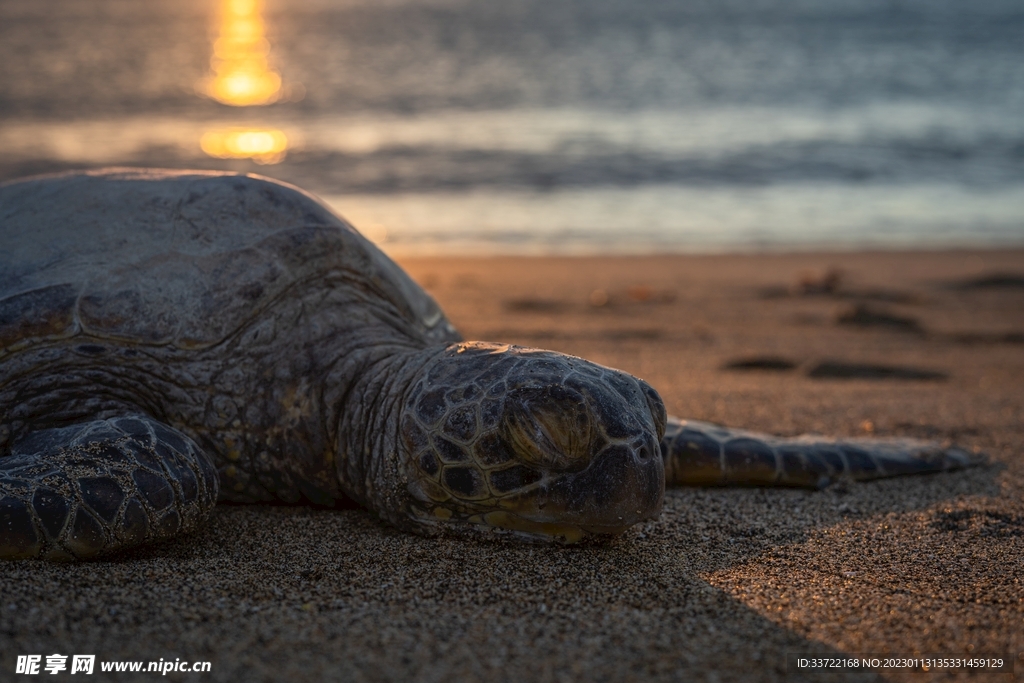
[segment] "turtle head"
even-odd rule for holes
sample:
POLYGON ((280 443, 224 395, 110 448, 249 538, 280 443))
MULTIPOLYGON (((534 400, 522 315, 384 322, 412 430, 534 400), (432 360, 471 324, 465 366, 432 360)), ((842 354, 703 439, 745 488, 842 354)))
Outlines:
POLYGON ((666 423, 665 408, 655 389, 631 375, 556 352, 484 343, 454 343, 424 369, 405 400, 400 421, 400 458, 410 494, 406 517, 425 531, 444 529, 471 532, 503 532, 541 540, 575 542, 591 536, 611 536, 660 513, 664 492, 664 470, 659 445, 666 423))

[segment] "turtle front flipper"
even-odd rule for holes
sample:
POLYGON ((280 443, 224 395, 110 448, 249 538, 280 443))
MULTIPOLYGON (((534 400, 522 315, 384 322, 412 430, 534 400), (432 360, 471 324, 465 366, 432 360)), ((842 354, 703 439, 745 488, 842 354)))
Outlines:
POLYGON ((667 430, 661 442, 667 485, 741 485, 821 488, 841 478, 861 480, 959 469, 983 463, 985 459, 955 447, 913 439, 857 439, 835 440, 812 436, 803 436, 789 439, 731 429, 708 423, 669 418, 667 430))
POLYGON ((0 459, 0 559, 83 559, 167 538, 196 529, 209 515, 218 498, 218 476, 209 457, 187 436, 147 416, 131 415, 32 432, 14 444, 9 455, 0 459))

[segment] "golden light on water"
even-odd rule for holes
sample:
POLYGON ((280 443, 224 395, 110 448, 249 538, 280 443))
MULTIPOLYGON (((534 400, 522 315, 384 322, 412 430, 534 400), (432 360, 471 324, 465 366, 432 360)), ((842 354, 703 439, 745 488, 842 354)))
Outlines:
MULTIPOLYGON (((201 90, 210 97, 224 104, 241 107, 265 105, 278 101, 282 91, 282 78, 269 67, 270 44, 265 35, 265 25, 261 16, 262 0, 223 0, 218 37, 214 41, 211 63, 214 75, 201 84, 201 90)), ((209 156, 224 159, 251 159, 261 164, 273 164, 284 160, 288 146, 288 139, 281 130, 234 127, 206 131, 200 141, 200 148, 209 156)))
POLYGON ((251 158, 260 164, 273 164, 284 160, 289 141, 282 131, 274 129, 255 130, 242 128, 227 128, 205 132, 199 144, 205 153, 216 158, 251 158))
POLYGON ((209 96, 224 104, 235 106, 265 105, 277 101, 281 95, 282 83, 280 75, 269 68, 268 56, 271 47, 265 36, 265 26, 260 13, 262 6, 261 0, 224 0, 219 35, 214 44, 214 52, 211 61, 214 76, 206 81, 203 91, 209 96))

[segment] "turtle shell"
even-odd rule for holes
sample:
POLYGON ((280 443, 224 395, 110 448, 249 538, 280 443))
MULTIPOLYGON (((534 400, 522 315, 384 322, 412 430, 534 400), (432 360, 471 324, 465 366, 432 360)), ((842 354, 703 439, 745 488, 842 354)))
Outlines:
POLYGON ((366 297, 382 297, 429 340, 458 338, 434 301, 383 253, 317 199, 293 186, 254 175, 129 169, 114 169, 34 178, 0 185, 0 355, 41 339, 65 337, 83 332, 96 337, 145 344, 201 348, 219 343, 290 288, 324 286, 326 282, 361 288, 366 297))

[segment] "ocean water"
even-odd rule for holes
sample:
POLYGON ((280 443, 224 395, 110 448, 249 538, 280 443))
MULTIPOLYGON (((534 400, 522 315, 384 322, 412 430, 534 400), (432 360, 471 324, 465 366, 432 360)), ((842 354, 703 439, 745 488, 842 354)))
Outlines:
POLYGON ((257 172, 297 184, 318 194, 390 253, 645 253, 791 249, 1024 245, 1024 3, 1015 0, 257 0, 0 0, 0 181, 35 173, 111 165, 152 165, 257 172))

